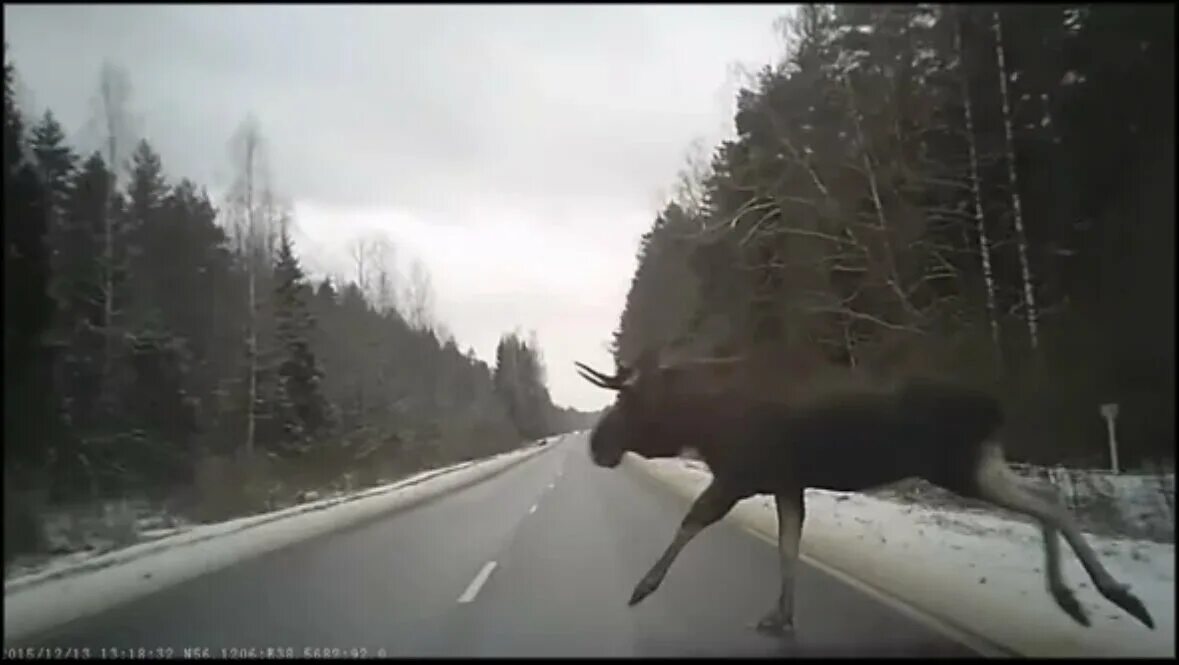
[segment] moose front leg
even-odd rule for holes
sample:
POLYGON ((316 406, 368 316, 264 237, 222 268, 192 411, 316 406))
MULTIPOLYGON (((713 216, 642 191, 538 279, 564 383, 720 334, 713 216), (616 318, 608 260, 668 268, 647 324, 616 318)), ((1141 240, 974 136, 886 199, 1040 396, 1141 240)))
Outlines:
POLYGON ((800 546, 801 532, 805 515, 804 492, 800 489, 775 494, 779 530, 778 549, 780 572, 780 592, 776 606, 764 617, 760 620, 756 627, 758 631, 776 635, 788 634, 794 631, 794 585, 800 546))
POLYGON ((667 573, 671 565, 685 545, 705 528, 724 517, 741 497, 722 487, 714 478, 712 482, 696 500, 683 520, 673 540, 660 558, 636 586, 628 603, 629 606, 634 606, 657 589, 667 573))

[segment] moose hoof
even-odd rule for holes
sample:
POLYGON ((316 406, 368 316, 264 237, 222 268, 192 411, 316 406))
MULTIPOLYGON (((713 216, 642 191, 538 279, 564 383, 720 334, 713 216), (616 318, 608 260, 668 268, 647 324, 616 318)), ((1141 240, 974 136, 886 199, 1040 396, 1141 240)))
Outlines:
POLYGON ((786 621, 779 612, 773 611, 758 621, 753 627, 758 632, 767 635, 779 637, 792 635, 794 631, 793 621, 786 621))
POLYGON ((1052 594, 1059 607, 1082 626, 1089 627, 1090 622, 1085 612, 1080 603, 1072 592, 1068 588, 1061 587, 1051 589, 1052 594))
POLYGON ((644 578, 635 588, 629 601, 628 606, 635 606, 654 591, 658 586, 658 581, 650 581, 644 578))
POLYGON ((1135 596, 1124 586, 1117 586, 1116 588, 1107 590, 1101 590, 1103 594, 1112 602, 1120 607, 1139 621, 1149 628, 1153 630, 1155 626, 1152 618, 1142 602, 1135 596))

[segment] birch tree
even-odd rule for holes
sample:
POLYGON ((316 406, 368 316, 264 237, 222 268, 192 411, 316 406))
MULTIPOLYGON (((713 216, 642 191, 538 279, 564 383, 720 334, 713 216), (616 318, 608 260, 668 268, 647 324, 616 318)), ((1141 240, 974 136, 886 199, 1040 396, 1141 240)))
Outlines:
POLYGON ((346 249, 355 269, 355 281, 367 299, 378 312, 385 313, 396 309, 398 298, 396 287, 397 279, 396 256, 396 247, 387 234, 381 231, 375 231, 358 236, 348 243, 346 249))
MULTIPOLYGON (((96 116, 91 120, 99 125, 109 175, 106 189, 103 224, 102 275, 103 325, 105 338, 102 365, 103 385, 109 385, 114 353, 114 320, 116 313, 116 295, 115 291, 117 218, 119 212, 117 198, 120 162, 124 148, 133 142, 132 127, 129 105, 131 94, 130 79, 126 69, 107 61, 101 69, 98 94, 96 100, 96 116)), ((112 400, 114 391, 107 387, 103 394, 112 400)))
POLYGON ((412 261, 406 285, 403 292, 402 304, 405 309, 404 316, 411 326, 418 330, 430 329, 434 322, 434 294, 431 277, 428 268, 420 259, 416 258, 412 261))
POLYGON ((372 267, 373 277, 372 281, 373 299, 379 312, 384 314, 396 310, 395 281, 396 267, 395 260, 396 252, 392 242, 385 234, 381 233, 374 237, 372 247, 372 267))
POLYGON ((958 78, 960 85, 963 106, 970 175, 970 192, 976 226, 981 266, 983 273, 986 303, 993 347, 996 355, 996 367, 1002 367, 1000 331, 995 298, 995 283, 991 259, 992 248, 987 231, 982 202, 979 172, 977 143, 975 132, 972 101, 964 63, 965 53, 962 47, 961 9, 957 9, 953 14, 954 28, 954 51, 958 61, 958 78))
POLYGON ((1032 274, 1030 265, 1028 242, 1023 220, 1022 207, 1022 199, 1019 192, 1019 181, 1017 176, 1016 157, 1012 124, 1012 116, 1008 90, 1009 73, 1007 67, 1003 39, 1001 15, 997 9, 992 14, 1003 121, 1007 169, 1010 189, 1011 207, 1021 271, 1025 318, 1027 323, 1031 345, 1034 353, 1039 348, 1038 315, 1032 274))
POLYGON ((355 270, 355 281, 365 295, 368 295, 369 258, 372 251, 372 241, 366 234, 355 238, 348 244, 347 249, 349 256, 352 260, 355 270))
POLYGON ((236 175, 230 197, 233 214, 233 232, 239 253, 244 259, 246 272, 247 304, 248 309, 246 343, 247 360, 246 429, 244 447, 247 458, 254 455, 257 431, 257 412, 259 393, 259 359, 258 355, 259 325, 258 275, 261 262, 265 261, 266 243, 265 234, 259 222, 259 183, 263 181, 265 164, 261 133, 257 120, 251 115, 243 121, 231 140, 231 153, 236 175))

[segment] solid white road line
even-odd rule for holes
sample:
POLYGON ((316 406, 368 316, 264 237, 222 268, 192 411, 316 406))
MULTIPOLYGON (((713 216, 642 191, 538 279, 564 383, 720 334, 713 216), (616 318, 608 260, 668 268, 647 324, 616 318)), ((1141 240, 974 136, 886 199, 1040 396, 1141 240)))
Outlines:
POLYGON ((488 561, 472 581, 464 592, 458 599, 458 603, 462 604, 471 602, 476 596, 483 585, 484 585, 497 564, 495 561, 488 561))

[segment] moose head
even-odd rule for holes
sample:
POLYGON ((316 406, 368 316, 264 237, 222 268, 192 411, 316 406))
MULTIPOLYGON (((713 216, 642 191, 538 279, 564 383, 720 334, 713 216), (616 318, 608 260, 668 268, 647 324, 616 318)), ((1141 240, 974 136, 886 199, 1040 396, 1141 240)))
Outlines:
POLYGON ((682 439, 668 432, 669 415, 669 378, 665 369, 661 367, 657 350, 646 350, 631 367, 621 364, 612 377, 579 362, 575 363, 582 377, 594 385, 618 392, 615 402, 607 408, 590 434, 590 451, 593 461, 601 467, 614 468, 620 463, 625 452, 629 451, 647 457, 666 457, 678 455, 683 448, 682 439))

